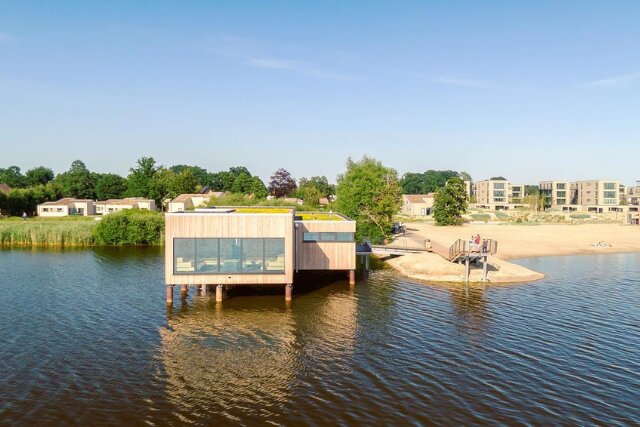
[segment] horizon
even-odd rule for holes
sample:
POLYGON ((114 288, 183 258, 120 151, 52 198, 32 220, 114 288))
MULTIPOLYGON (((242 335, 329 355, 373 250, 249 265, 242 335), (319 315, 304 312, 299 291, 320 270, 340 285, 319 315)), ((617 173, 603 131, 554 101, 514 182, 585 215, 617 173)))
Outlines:
POLYGON ((432 3, 375 5, 365 2, 320 4, 306 3, 284 4, 192 2, 188 7, 173 3, 95 4, 57 3, 34 6, 23 2, 6 2, 0 21, 0 146, 3 154, 0 167, 19 166, 23 171, 42 165, 63 173, 74 159, 81 159, 91 171, 126 174, 140 156, 152 156, 162 165, 188 164, 219 172, 241 164, 266 182, 273 171, 283 166, 296 178, 324 175, 333 183, 349 156, 356 160, 367 154, 402 173, 432 170, 466 171, 477 181, 501 174, 514 183, 533 184, 546 180, 613 179, 630 186, 640 177, 636 174, 640 129, 635 116, 640 108, 640 34, 636 27, 640 3, 625 1, 605 5, 583 2, 516 4, 497 2, 479 4, 461 1, 444 4, 432 3))

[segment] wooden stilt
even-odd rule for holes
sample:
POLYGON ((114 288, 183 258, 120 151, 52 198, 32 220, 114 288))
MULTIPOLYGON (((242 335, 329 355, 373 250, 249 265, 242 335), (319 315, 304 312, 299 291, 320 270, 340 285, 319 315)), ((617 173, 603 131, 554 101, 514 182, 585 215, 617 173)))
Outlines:
POLYGON ((365 257, 366 261, 365 270, 366 278, 367 276, 368 278, 370 269, 369 264, 369 255, 366 255, 365 257))
POLYGON ((173 302, 173 289, 174 285, 170 285, 166 286, 166 300, 167 304, 172 304, 173 302))
POLYGON ((181 286, 181 294, 183 297, 187 295, 188 291, 188 285, 184 284, 182 285, 181 286))
POLYGON ((223 300, 223 285, 217 285, 216 288, 216 302, 222 302, 223 300))
POLYGON ((202 285, 202 294, 205 295, 207 294, 208 290, 208 285, 202 285))
POLYGON ((485 282, 487 281, 488 269, 488 256, 485 255, 483 258, 483 281, 485 282))
POLYGON ((292 299, 292 291, 293 285, 291 284, 286 284, 285 287, 285 301, 291 301, 292 299))
POLYGON ((351 285, 355 285, 356 282, 355 277, 355 270, 349 270, 349 284, 351 285))
POLYGON ((465 280, 468 284, 469 279, 470 269, 470 260, 468 256, 467 256, 465 260, 465 280))

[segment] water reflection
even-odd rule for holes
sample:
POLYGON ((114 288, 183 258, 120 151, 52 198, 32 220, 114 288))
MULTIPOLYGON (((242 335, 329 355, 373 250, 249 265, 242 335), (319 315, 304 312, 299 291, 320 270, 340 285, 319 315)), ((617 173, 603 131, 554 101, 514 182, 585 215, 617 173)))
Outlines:
POLYGON ((174 310, 168 309, 167 327, 161 330, 163 368, 166 376, 166 397, 175 407, 179 418, 184 422, 205 422, 213 411, 231 422, 262 422, 266 419, 276 419, 288 410, 287 406, 293 399, 301 377, 308 373, 310 360, 315 365, 331 366, 352 357, 357 315, 357 300, 348 287, 338 283, 338 292, 328 292, 326 288, 317 289, 317 283, 309 283, 307 287, 301 286, 303 294, 290 303, 285 303, 282 295, 230 297, 221 304, 215 302, 213 296, 197 294, 193 288, 189 296, 174 310))
POLYGON ((490 318, 490 311, 488 307, 486 286, 482 284, 470 284, 466 286, 461 284, 447 286, 455 316, 455 324, 461 330, 466 330, 473 334, 481 333, 485 329, 490 318))

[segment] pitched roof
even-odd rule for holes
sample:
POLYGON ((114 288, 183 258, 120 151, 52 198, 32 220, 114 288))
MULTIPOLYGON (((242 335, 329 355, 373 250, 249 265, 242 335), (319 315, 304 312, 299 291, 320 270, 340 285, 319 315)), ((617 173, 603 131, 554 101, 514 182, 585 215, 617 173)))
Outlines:
POLYGON ((0 183, 0 192, 5 192, 3 193, 9 194, 12 190, 8 185, 4 183, 0 183))
POLYGON ((93 200, 87 199, 64 198, 63 198, 62 199, 55 201, 50 201, 40 204, 40 206, 66 206, 72 204, 70 203, 83 202, 93 202, 93 200))
POLYGON ((419 195, 413 194, 409 194, 403 195, 404 200, 408 203, 426 203, 428 202, 424 199, 433 199, 434 195, 434 193, 430 193, 426 194, 419 195))

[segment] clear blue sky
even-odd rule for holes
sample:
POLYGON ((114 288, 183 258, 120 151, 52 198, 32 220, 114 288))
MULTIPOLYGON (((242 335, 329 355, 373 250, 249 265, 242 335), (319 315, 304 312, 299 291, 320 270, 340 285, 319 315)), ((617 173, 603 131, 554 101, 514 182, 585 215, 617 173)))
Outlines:
POLYGON ((468 1, 364 2, 349 1, 177 1, 41 2, 3 0, 0 6, 0 168, 15 164, 25 169, 42 164, 61 172, 75 159, 82 159, 91 170, 124 173, 143 155, 155 157, 161 164, 196 164, 214 171, 242 164, 264 178, 281 166, 296 176, 326 175, 333 181, 350 155, 357 159, 366 153, 403 172, 433 169, 466 170, 476 179, 502 174, 515 182, 534 183, 542 179, 615 178, 629 184, 640 178, 640 1, 468 1))

